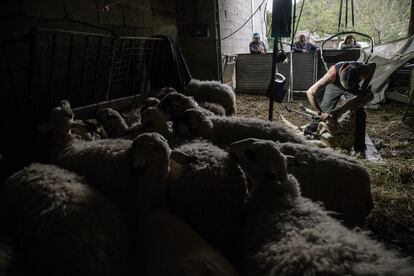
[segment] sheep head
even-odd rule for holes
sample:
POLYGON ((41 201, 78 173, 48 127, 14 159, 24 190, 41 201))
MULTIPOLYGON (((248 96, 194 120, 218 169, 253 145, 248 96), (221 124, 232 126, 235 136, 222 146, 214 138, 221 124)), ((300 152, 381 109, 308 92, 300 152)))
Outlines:
POLYGON ((173 121, 173 131, 179 136, 189 138, 195 138, 199 137, 209 139, 211 138, 213 125, 212 121, 201 111, 197 109, 189 109, 183 113, 183 114, 173 121))
POLYGON ((179 154, 179 153, 171 150, 165 138, 161 135, 157 133, 146 133, 140 135, 134 139, 132 146, 133 160, 133 168, 137 173, 139 180, 139 200, 145 210, 151 210, 163 206, 166 202, 167 184, 167 179, 170 173, 171 167, 170 158, 175 158, 179 155, 181 159, 186 157, 184 153, 179 154))
POLYGON ((106 109, 101 110, 97 113, 97 117, 99 118, 108 134, 113 137, 119 137, 123 135, 124 135, 128 128, 128 126, 125 121, 122 117, 119 112, 113 109, 109 108, 104 108, 106 109))
POLYGON ((173 120, 182 114, 187 110, 190 109, 195 108, 199 105, 192 99, 182 94, 175 92, 171 92, 161 99, 160 103, 158 104, 158 108, 164 113, 168 121, 169 120, 173 120))
POLYGON ((277 144, 272 141, 253 138, 248 138, 231 144, 229 151, 232 156, 239 164, 253 185, 251 193, 253 198, 258 198, 262 199, 274 196, 274 198, 284 198, 288 199, 296 197, 299 195, 299 189, 295 181, 291 182, 291 176, 288 177, 287 168, 287 159, 280 151, 277 144))
POLYGON ((150 107, 142 113, 141 117, 141 121, 142 131, 145 132, 155 132, 160 134, 168 138, 171 134, 168 128, 167 120, 166 120, 165 116, 159 109, 152 107, 150 107))
POLYGON ((39 126, 39 130, 44 133, 48 131, 52 131, 52 133, 60 135, 70 134, 70 129, 74 121, 74 114, 72 110, 68 101, 66 100, 62 100, 59 105, 51 110, 49 117, 49 121, 39 126))
POLYGON ((149 98, 144 99, 140 108, 140 112, 141 114, 149 108, 152 107, 156 107, 160 102, 160 100, 156 98, 152 97, 147 97, 149 98))

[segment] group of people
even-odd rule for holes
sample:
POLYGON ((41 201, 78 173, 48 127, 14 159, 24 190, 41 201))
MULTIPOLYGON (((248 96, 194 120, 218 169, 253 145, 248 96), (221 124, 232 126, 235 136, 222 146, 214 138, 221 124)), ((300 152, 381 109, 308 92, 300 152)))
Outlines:
MULTIPOLYGON (((376 67, 375 63, 366 64, 356 61, 337 62, 330 68, 325 75, 307 90, 307 97, 313 109, 317 111, 320 120, 314 120, 305 128, 305 134, 316 132, 319 121, 335 120, 343 110, 356 109, 355 122, 355 130, 354 151, 365 157, 366 146, 365 142, 366 122, 366 114, 363 107, 366 104, 372 99, 373 95, 369 88, 369 84, 374 74, 376 67), (335 108, 343 95, 348 101, 339 108, 335 108), (323 91, 325 91, 322 101, 319 103, 317 95, 323 91)), ((305 34, 300 34, 298 41, 293 44, 292 49, 294 52, 305 53, 314 52, 319 50, 319 48, 306 40, 305 34)), ((249 46, 251 54, 265 54, 267 50, 264 42, 260 40, 260 34, 255 33, 249 46)), ((362 48, 353 35, 348 35, 338 47, 342 50, 356 48, 362 48)))
MULTIPOLYGON (((307 41, 305 34, 301 33, 298 38, 298 41, 292 45, 292 50, 295 52, 304 53, 308 53, 318 51, 319 48, 315 45, 307 41)), ((253 54, 267 54, 267 49, 265 43, 261 41, 259 33, 254 33, 252 40, 249 45, 250 53, 253 54)), ((340 43, 339 48, 340 50, 355 48, 361 48, 361 45, 358 43, 353 35, 347 35, 344 40, 340 43)))

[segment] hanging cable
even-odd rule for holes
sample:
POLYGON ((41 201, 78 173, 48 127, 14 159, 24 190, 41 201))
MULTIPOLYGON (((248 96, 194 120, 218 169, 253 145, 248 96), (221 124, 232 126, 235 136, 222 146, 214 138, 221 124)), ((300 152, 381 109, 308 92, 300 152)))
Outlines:
MULTIPOLYGON (((299 24, 303 10, 304 5, 305 1, 306 0, 303 0, 300 12, 298 19, 296 23, 296 27, 293 34, 293 37, 295 37, 298 29, 299 24)), ((293 45, 293 40, 292 43, 293 45)))
POLYGON ((251 16, 237 29, 230 34, 222 38, 221 37, 221 41, 226 39, 230 37, 242 29, 253 17, 259 10, 261 7, 267 0, 263 0, 262 2, 251 16))

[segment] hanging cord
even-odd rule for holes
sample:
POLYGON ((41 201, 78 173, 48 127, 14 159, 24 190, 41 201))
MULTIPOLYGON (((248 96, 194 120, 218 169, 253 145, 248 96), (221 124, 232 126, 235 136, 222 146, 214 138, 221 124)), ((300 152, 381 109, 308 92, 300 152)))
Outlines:
MULTIPOLYGON (((296 36, 297 32, 301 17, 302 14, 305 1, 306 0, 303 0, 301 8, 299 15, 298 20, 296 23, 296 27, 294 31, 293 36, 294 37, 296 36)), ((293 45, 293 40, 292 43, 293 45)))
POLYGON ((341 20, 342 16, 343 0, 341 0, 340 5, 339 17, 338 22, 338 33, 340 32, 341 20))
POLYGON ((354 0, 351 0, 351 5, 352 19, 352 28, 353 32, 355 30, 354 21, 354 0))
POLYGON ((267 0, 263 0, 262 2, 251 16, 237 29, 230 34, 220 39, 221 41, 226 39, 230 37, 242 29, 253 17, 259 10, 261 7, 267 0))

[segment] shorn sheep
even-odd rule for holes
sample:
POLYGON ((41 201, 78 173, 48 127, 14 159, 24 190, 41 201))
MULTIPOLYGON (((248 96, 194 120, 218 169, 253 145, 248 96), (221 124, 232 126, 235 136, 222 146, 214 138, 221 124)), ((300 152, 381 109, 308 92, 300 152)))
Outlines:
POLYGON ((235 260, 240 251, 238 234, 242 221, 242 211, 246 195, 246 180, 239 166, 235 163, 227 152, 205 141, 194 141, 183 144, 175 149, 193 159, 185 164, 175 163, 174 173, 170 174, 168 189, 168 207, 172 212, 187 223, 211 244, 223 252, 226 257, 235 260))
POLYGON ((237 160, 249 179, 253 182, 251 198, 247 204, 243 240, 245 258, 243 271, 248 275, 401 275, 414 275, 414 268, 412 260, 399 257, 387 250, 380 244, 370 239, 365 233, 349 230, 331 217, 317 204, 301 196, 298 183, 293 176, 287 174, 287 161, 274 142, 255 139, 250 138, 231 144, 230 151, 237 160))
POLYGON ((365 226, 365 221, 373 207, 373 200, 371 190, 371 180, 368 171, 360 162, 353 158, 340 154, 328 149, 321 149, 313 146, 291 143, 279 143, 278 148, 288 159, 288 163, 287 168, 289 173, 293 175, 299 181, 302 195, 316 201, 321 201, 328 210, 338 213, 338 218, 343 219, 346 226, 365 226))
POLYGON ((247 138, 251 137, 283 142, 292 142, 306 144, 306 140, 281 124, 277 122, 268 122, 263 120, 257 119, 238 117, 225 117, 207 116, 201 112, 195 109, 191 109, 184 112, 183 114, 173 121, 173 131, 179 136, 191 138, 196 138, 198 137, 206 139, 216 144, 227 144, 247 138))
POLYGON ((236 115, 236 98, 235 94, 233 90, 230 86, 221 83, 217 81, 203 81, 192 79, 188 84, 186 89, 183 93, 190 96, 194 97, 195 100, 201 104, 203 102, 220 104, 225 110, 225 114, 228 116, 236 115))
POLYGON ((73 173, 52 165, 32 164, 8 178, 1 187, 0 191, 2 211, 6 213, 8 220, 7 225, 16 240, 18 256, 16 267, 25 275, 124 275, 128 253, 129 236, 122 216, 118 209, 97 192, 92 189, 82 178, 73 173))

